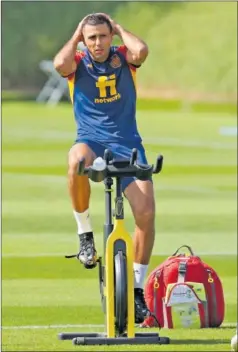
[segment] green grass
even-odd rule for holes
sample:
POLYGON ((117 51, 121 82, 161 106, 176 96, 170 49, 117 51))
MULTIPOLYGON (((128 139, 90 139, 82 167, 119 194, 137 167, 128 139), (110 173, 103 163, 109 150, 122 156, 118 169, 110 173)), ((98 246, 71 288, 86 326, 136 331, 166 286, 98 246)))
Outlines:
MULTIPOLYGON (((67 153, 74 139, 74 123, 71 107, 65 104, 52 108, 34 104, 4 103, 2 109, 2 301, 2 351, 48 351, 79 350, 83 351, 134 350, 134 346, 109 347, 73 347, 70 341, 57 341, 57 334, 62 331, 102 331, 103 317, 98 289, 97 270, 85 271, 76 260, 66 260, 63 255, 77 251, 76 228, 67 191, 67 153), (99 324, 98 328, 83 327, 57 328, 53 326, 69 324, 99 324), (38 329, 13 329, 20 326, 52 326, 38 329)), ((229 351, 230 339, 235 332, 235 328, 226 326, 237 321, 237 220, 237 181, 236 138, 219 135, 219 129, 223 126, 236 126, 236 121, 232 114, 188 113, 149 110, 138 110, 138 123, 150 163, 154 162, 158 153, 164 154, 164 168, 162 173, 154 178, 155 192, 157 204, 156 225, 156 241, 150 265, 149 272, 183 244, 189 244, 220 276, 223 284, 226 303, 225 326, 220 329, 192 330, 162 330, 161 335, 171 337, 171 346, 136 346, 136 350, 181 351, 229 351)), ((102 227, 104 212, 103 184, 92 184, 91 212, 98 252, 102 254, 102 227)), ((133 233, 133 217, 126 201, 126 224, 129 231, 133 233)))

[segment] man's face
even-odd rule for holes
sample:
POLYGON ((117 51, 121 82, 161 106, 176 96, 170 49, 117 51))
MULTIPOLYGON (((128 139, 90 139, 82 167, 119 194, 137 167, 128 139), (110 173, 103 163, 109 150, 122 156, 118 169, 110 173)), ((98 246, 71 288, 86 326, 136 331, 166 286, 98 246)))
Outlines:
POLYGON ((113 37, 112 33, 111 33, 109 28, 106 23, 93 26, 95 25, 90 25, 86 24, 83 29, 84 43, 88 49, 91 55, 94 60, 100 62, 104 62, 108 57, 113 37))

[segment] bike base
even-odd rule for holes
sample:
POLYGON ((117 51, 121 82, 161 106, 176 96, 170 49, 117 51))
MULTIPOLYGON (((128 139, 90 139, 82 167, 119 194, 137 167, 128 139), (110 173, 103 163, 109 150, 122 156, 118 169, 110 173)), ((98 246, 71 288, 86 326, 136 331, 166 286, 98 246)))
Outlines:
POLYGON ((136 333, 134 338, 130 338, 126 336, 118 337, 111 338, 107 337, 105 333, 72 333, 61 333, 57 335, 60 340, 72 340, 73 345, 121 345, 127 344, 131 345, 148 344, 169 344, 171 340, 167 337, 161 337, 156 333, 136 333))

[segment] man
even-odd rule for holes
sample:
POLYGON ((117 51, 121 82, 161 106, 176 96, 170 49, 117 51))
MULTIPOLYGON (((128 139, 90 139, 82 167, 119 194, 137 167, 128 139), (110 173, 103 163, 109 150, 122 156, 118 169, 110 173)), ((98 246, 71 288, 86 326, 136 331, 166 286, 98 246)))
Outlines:
MULTIPOLYGON (((68 185, 75 218, 77 223, 80 247, 77 257, 83 263, 86 268, 96 267, 96 252, 89 214, 90 184, 87 176, 79 176, 76 172, 79 160, 84 158, 87 166, 91 165, 96 157, 102 157, 106 148, 110 149, 115 157, 122 158, 129 158, 133 147, 138 148, 138 162, 147 163, 142 141, 137 129, 135 116, 136 110, 136 99, 135 76, 137 68, 144 62, 148 54, 148 47, 142 40, 126 30, 107 15, 99 13, 86 16, 79 24, 74 34, 56 56, 54 60, 54 66, 61 75, 68 78, 71 99, 74 107, 74 111, 77 128, 77 140, 69 152, 68 161, 68 185), (112 46, 113 35, 118 35, 124 44, 118 47, 112 46), (77 47, 82 40, 86 47, 85 51, 78 52, 77 47)), ((143 286, 154 242, 154 228, 155 206, 152 180, 142 181, 132 177, 127 177, 122 180, 122 189, 130 204, 135 221, 134 250, 135 321, 139 324, 149 312, 144 299, 143 286)))

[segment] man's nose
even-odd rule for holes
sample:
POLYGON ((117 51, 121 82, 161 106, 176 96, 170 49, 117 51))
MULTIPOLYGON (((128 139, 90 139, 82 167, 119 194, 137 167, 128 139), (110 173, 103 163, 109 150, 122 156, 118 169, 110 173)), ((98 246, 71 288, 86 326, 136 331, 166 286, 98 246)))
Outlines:
POLYGON ((96 37, 96 46, 100 46, 101 42, 101 41, 100 37, 96 37))

